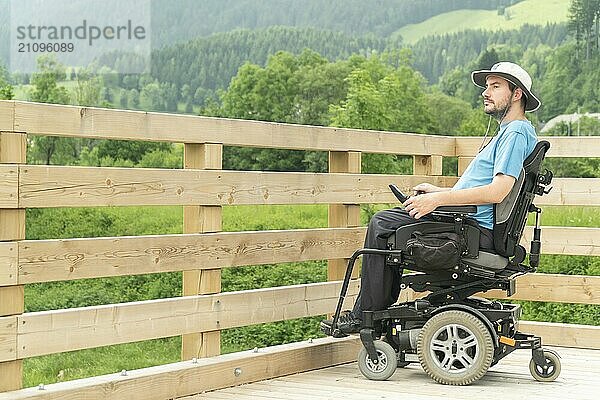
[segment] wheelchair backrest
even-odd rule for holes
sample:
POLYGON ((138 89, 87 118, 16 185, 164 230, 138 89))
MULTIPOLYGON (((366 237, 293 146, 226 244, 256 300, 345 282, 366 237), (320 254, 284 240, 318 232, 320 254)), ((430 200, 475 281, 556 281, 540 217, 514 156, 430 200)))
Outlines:
POLYGON ((530 205, 532 204, 540 173, 541 165, 546 153, 550 147, 550 143, 546 141, 540 141, 529 156, 525 160, 520 174, 511 191, 502 202, 494 205, 494 224, 493 228, 494 246, 497 253, 505 257, 512 257, 521 239, 524 228, 526 223, 530 205))

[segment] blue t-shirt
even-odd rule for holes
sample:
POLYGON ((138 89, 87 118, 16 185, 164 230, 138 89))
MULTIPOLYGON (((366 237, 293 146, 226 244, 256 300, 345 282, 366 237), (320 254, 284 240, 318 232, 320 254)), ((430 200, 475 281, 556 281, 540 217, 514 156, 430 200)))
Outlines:
MULTIPOLYGON (((486 185, 491 183, 495 175, 500 174, 508 175, 517 179, 523 166, 523 162, 535 147, 537 139, 534 127, 526 120, 515 120, 500 126, 500 131, 481 152, 480 151, 451 190, 464 189, 486 185)), ((493 204, 486 204, 477 206, 478 211, 471 216, 478 221, 479 225, 489 229, 493 229, 493 204)))

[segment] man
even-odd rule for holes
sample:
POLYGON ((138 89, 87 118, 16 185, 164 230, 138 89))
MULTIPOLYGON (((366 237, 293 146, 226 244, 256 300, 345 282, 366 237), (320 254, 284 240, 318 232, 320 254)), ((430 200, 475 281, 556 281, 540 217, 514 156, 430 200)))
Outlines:
MULTIPOLYGON (((535 130, 525 116, 525 111, 536 111, 541 103, 531 91, 531 79, 528 73, 515 63, 501 62, 496 64, 489 70, 474 71, 471 76, 474 84, 485 89, 482 94, 485 113, 496 119, 499 124, 499 132, 480 151, 453 188, 442 188, 426 183, 420 184, 413 188, 421 195, 411 197, 403 203, 404 209, 396 208, 375 213, 369 224, 365 241, 365 248, 385 249, 388 237, 394 233, 398 227, 415 222, 415 219, 429 219, 428 214, 439 206, 450 205, 478 205, 478 211, 472 216, 478 223, 481 231, 480 248, 493 250, 493 203, 499 203, 508 195, 520 173, 524 160, 533 150, 537 140, 535 130)), ((363 263, 360 293, 352 311, 342 313, 338 323, 339 329, 346 334, 359 332, 362 324, 362 311, 386 309, 397 300, 400 290, 400 276, 391 268, 385 266, 384 256, 368 254, 363 256, 363 263)))

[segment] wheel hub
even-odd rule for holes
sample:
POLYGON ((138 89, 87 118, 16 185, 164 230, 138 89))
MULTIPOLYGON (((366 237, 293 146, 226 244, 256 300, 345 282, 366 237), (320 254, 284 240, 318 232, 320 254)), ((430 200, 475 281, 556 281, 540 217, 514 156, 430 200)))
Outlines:
POLYGON ((369 357, 367 357, 366 362, 367 369, 368 368, 373 372, 379 372, 384 371, 387 365, 387 358, 385 354, 379 350, 377 350, 378 360, 373 360, 369 357))
POLYGON ((472 366, 479 353, 479 344, 476 337, 472 331, 462 325, 456 324, 451 324, 442 327, 435 332, 430 348, 431 355, 435 363, 442 369, 451 373, 460 373, 472 366))

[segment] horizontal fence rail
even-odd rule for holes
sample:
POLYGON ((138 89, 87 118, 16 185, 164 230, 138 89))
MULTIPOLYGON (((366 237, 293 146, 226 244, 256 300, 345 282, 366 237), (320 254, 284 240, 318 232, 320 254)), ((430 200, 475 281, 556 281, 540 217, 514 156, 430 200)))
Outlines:
POLYGON ((324 228, 320 229, 218 233, 85 239, 25 241, 19 243, 18 251, 19 255, 17 282, 21 284, 39 282, 128 275, 187 270, 191 268, 206 269, 249 265, 318 260, 324 257, 341 258, 349 257, 363 242, 364 228, 324 228))
MULTIPOLYGON (((30 313, 19 316, 0 318, 0 361, 38 356, 42 355, 172 336, 193 332, 203 332, 325 314, 333 309, 339 296, 341 282, 329 282, 208 295, 166 299, 30 313), (10 338, 16 329, 16 342, 10 338)), ((511 299, 520 300, 600 304, 600 277, 555 275, 551 274, 530 274, 517 279, 517 293, 511 299)), ((358 292, 358 281, 352 281, 345 304, 346 308, 351 307, 358 292)), ((506 298, 505 293, 493 289, 485 295, 491 298, 506 298)), ((403 295, 408 298, 415 298, 408 289, 403 295)))
MULTIPOLYGON (((312 284, 195 296, 90 307, 29 313, 16 317, 5 317, 1 320, 8 329, 16 318, 18 346, 14 355, 18 359, 88 348, 173 336, 195 332, 203 332, 326 314, 335 308, 341 286, 339 282, 312 284)), ((352 305, 358 290, 358 286, 356 282, 351 286, 345 305, 348 309, 352 305)), ((8 342, 0 353, 11 354, 8 342)))
POLYGON ((170 399, 225 387, 233 386, 256 381, 355 361, 361 343, 354 337, 341 339, 325 338, 307 342, 285 344, 255 351, 247 351, 224 355, 217 357, 176 363, 130 371, 126 375, 114 374, 45 386, 43 392, 36 387, 4 394, 0 393, 0 400, 42 399, 47 400, 99 400, 103 399, 120 400, 128 400, 132 399, 157 400, 170 399))
MULTIPOLYGON (((0 208, 90 207, 107 206, 157 205, 257 205, 264 204, 397 203, 396 199, 386 186, 395 182, 403 191, 410 192, 415 185, 424 181, 443 187, 451 187, 456 181, 457 177, 413 175, 371 175, 363 174, 284 172, 249 172, 218 170, 172 170, 166 169, 39 166, 30 165, 22 166, 0 166, 0 208)), ((550 194, 535 200, 537 205, 573 205, 600 206, 600 178, 554 178, 550 194)))
MULTIPOLYGON (((326 228, 271 231, 233 232, 198 234, 71 239, 35 240, 0 243, 0 285, 30 284, 34 283, 179 271, 194 269, 210 269, 236 266, 317 260, 328 258, 347 258, 364 243, 365 227, 353 228, 326 228)), ((542 254, 555 254, 600 256, 600 228, 554 227, 543 227, 542 242, 542 254)), ((529 248, 533 227, 526 227, 521 244, 529 248)))
POLYGON ((33 135, 50 135, 55 136, 175 142, 180 143, 220 143, 225 145, 306 150, 337 151, 359 151, 375 153, 389 153, 413 155, 437 155, 452 156, 455 152, 455 139, 451 137, 405 133, 401 134, 395 133, 339 128, 307 126, 278 123, 134 111, 116 110, 71 106, 0 101, 0 130, 7 131, 26 132, 33 135))
MULTIPOLYGON (((540 136, 538 140, 547 140, 552 145, 546 157, 563 157, 576 158, 583 157, 600 158, 600 144, 595 136, 560 137, 544 136, 540 136)), ((456 137, 456 156, 464 156, 471 157, 477 153, 481 145, 482 141, 482 137, 456 137)))
POLYGON ((144 169, 79 167, 49 167, 25 166, 20 168, 19 206, 25 207, 114 206, 137 205, 191 205, 195 204, 212 205, 365 203, 398 202, 386 186, 395 181, 406 190, 426 179, 438 185, 452 185, 457 179, 453 177, 441 177, 382 175, 338 174, 291 172, 243 172, 237 171, 144 169))

